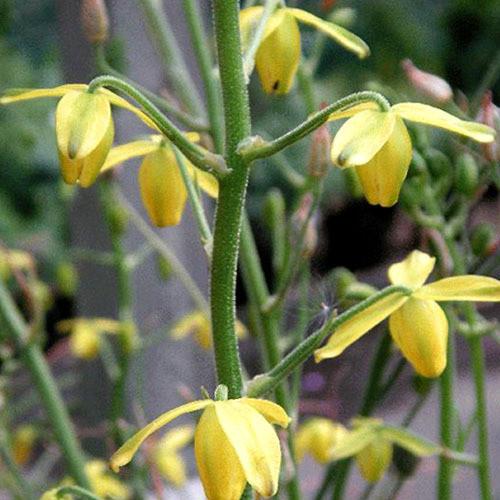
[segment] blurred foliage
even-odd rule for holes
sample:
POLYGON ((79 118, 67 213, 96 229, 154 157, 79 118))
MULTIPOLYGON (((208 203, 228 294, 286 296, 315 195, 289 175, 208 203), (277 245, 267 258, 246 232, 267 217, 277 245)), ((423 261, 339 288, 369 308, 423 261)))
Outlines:
MULTIPOLYGON (((53 102, 40 100, 0 108, 0 211, 2 215, 0 222, 0 240, 7 245, 24 247, 37 253, 52 264, 63 243, 66 212, 60 187, 53 127, 53 102)), ((35 2, 23 2, 7 0, 0 0, 0 58, 2 70, 0 74, 0 91, 10 88, 53 86, 61 81, 57 52, 55 6, 53 0, 39 0, 35 2)))

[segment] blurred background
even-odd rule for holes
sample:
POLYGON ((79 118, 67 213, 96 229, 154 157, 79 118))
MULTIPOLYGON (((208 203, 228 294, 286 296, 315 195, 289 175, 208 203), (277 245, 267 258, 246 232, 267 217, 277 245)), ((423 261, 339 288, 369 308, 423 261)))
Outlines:
MULTIPOLYGON (((6 247, 26 250, 35 256, 39 276, 50 288, 50 306, 46 321, 46 350, 74 407, 74 414, 86 448, 96 454, 106 454, 98 428, 107 411, 108 394, 100 361, 83 362, 69 356, 67 341, 56 331, 55 324, 62 319, 77 316, 116 317, 116 281, 112 271, 87 255, 86 251, 106 252, 111 244, 102 220, 95 186, 87 190, 68 188, 60 180, 53 125, 54 101, 46 99, 0 108, 0 243, 6 247)), ((371 48, 372 56, 362 62, 327 40, 318 60, 317 101, 330 102, 356 90, 377 89, 389 98, 425 101, 409 84, 400 62, 410 58, 417 67, 446 79, 463 102, 481 99, 477 85, 496 59, 499 65, 500 27, 500 2, 494 0, 311 0, 293 3, 320 16, 327 16, 361 36, 371 48)), ((370 206, 362 199, 356 199, 339 170, 330 170, 318 222, 318 243, 311 262, 315 280, 310 291, 310 316, 320 315, 322 301, 331 308, 336 302, 331 270, 340 266, 350 268, 361 280, 383 286, 386 266, 417 246, 420 236, 399 205, 389 210, 370 206)), ((87 82, 96 74, 91 51, 80 29, 78 0, 0 0, 0 91, 15 87, 50 87, 66 82, 87 82)), ((211 356, 194 343, 173 341, 165 334, 161 344, 144 350, 129 379, 131 415, 137 416, 134 400, 142 390, 145 420, 181 402, 183 391, 213 386, 211 356)), ((369 366, 358 363, 361 355, 376 344, 376 335, 351 348, 337 364, 307 365, 303 384, 301 410, 304 415, 316 414, 347 420, 356 410, 369 366)), ((150 40, 136 0, 108 0, 113 36, 108 48, 108 61, 116 68, 155 92, 169 88, 150 40)), ((161 330, 191 308, 189 298, 175 278, 165 282, 158 275, 158 260, 152 253, 134 274, 135 318, 143 337, 161 330)), ((248 208, 270 283, 273 277, 263 212, 264 196, 273 186, 283 190, 289 210, 296 202, 282 166, 291 163, 298 172, 306 169, 309 146, 307 139, 285 152, 279 166, 264 160, 254 167, 249 191, 248 208)), ((255 76, 250 85, 254 133, 276 136, 298 123, 307 113, 297 85, 290 95, 280 98, 264 95, 255 76)), ((186 212, 182 225, 157 232, 175 250, 204 292, 207 288, 207 268, 191 214, 186 212)), ((411 370, 406 366, 400 380, 388 397, 381 415, 398 424, 416 393, 409 393, 411 370)), ((500 379, 497 343, 488 344, 490 407, 493 427, 491 443, 500 442, 500 425, 494 416, 500 414, 500 399, 494 395, 500 379)), ((399 498, 433 498, 436 461, 429 460, 415 480, 409 481, 399 498)), ((19 397, 14 417, 20 421, 28 420, 38 412, 27 376, 21 374, 8 390, 19 397)), ((498 189, 491 188, 473 214, 474 223, 490 221, 498 236, 500 227, 498 189)), ((189 64, 193 57, 179 1, 164 1, 175 34, 189 64)), ((138 162, 129 161, 119 173, 119 181, 128 198, 141 212, 136 179, 138 162)), ((436 439, 436 398, 429 399, 413 427, 431 439, 436 439)), ((146 131, 132 119, 119 114, 116 141, 120 144, 146 131)), ((455 478, 461 485, 459 498, 475 498, 475 475, 464 467, 455 478)), ((465 376, 457 386, 464 414, 471 411, 473 400, 470 382, 465 376)), ((251 341, 242 344, 243 356, 251 373, 260 371, 251 341)), ((129 224, 126 241, 129 252, 139 249, 144 238, 129 224)), ((312 491, 322 474, 306 461, 305 488, 312 491)), ((305 55, 315 50, 316 37, 310 29, 302 29, 302 45, 305 55)), ((500 85, 498 78, 492 87, 494 103, 499 101, 500 85)), ((207 24, 210 28, 209 4, 202 1, 207 24)), ((493 446, 494 464, 500 463, 500 452, 493 446)), ((460 364, 467 365, 466 355, 459 350, 460 364)), ((245 305, 245 293, 240 289, 239 306, 245 305)), ((491 307, 483 313, 493 318, 495 310, 491 307)), ((291 303, 289 317, 299 314, 291 303)), ((431 137, 441 145, 441 133, 431 137)), ((499 492, 500 480, 494 477, 499 492)))

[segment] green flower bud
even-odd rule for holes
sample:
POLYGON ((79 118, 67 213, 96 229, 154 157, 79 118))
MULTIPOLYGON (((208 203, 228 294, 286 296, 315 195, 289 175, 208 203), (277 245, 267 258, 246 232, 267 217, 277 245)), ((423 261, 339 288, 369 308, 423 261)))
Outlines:
POLYGON ((273 189, 268 192, 264 202, 263 209, 264 220, 268 228, 271 230, 279 224, 284 227, 286 223, 286 204, 283 195, 279 189, 273 189))
POLYGON ((428 166, 430 174, 435 178, 450 175, 453 170, 451 162, 447 155, 436 149, 430 148, 424 152, 424 156, 428 166))
POLYGON ((478 187, 479 175, 478 167, 472 155, 464 152, 457 160, 456 165, 455 188, 462 194, 468 197, 473 197, 478 187))
POLYGON ((491 246, 495 239, 495 230, 491 224, 487 223, 480 223, 473 228, 471 238, 471 244, 472 250, 475 255, 479 257, 483 256, 488 255, 491 246))
POLYGON ((158 254, 157 259, 157 267, 160 278, 164 281, 168 281, 170 278, 172 274, 172 266, 169 260, 164 257, 158 254))
POLYGON ((64 296, 69 297, 73 296, 78 285, 78 275, 77 271, 75 267, 72 263, 68 262, 62 262, 57 266, 56 273, 56 280, 57 286, 59 290, 64 296))

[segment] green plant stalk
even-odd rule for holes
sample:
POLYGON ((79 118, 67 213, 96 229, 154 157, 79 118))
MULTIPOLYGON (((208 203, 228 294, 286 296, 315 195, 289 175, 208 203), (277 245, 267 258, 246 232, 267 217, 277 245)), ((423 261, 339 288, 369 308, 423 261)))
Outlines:
POLYGON ((34 493, 29 483, 25 479, 13 458, 11 450, 4 438, 0 438, 0 458, 3 465, 12 479, 13 484, 21 496, 17 498, 24 500, 35 500, 36 498, 34 493))
POLYGON ((373 102, 377 104, 381 110, 386 111, 391 107, 388 102, 382 95, 375 92, 368 91, 364 91, 349 95, 337 101, 317 112, 313 114, 306 120, 293 129, 273 141, 266 141, 260 137, 247 139, 240 145, 239 150, 240 153, 246 161, 252 161, 256 159, 263 158, 273 155, 303 138, 328 121, 329 116, 335 112, 347 109, 357 104, 364 102, 373 102))
POLYGON ((251 126, 248 95, 243 70, 239 29, 239 0, 213 0, 214 21, 219 68, 222 88, 225 128, 225 159, 232 172, 220 181, 219 195, 215 219, 214 241, 211 274, 211 313, 215 360, 218 383, 227 385, 230 399, 241 397, 242 379, 235 325, 236 318, 235 309, 236 275, 242 218, 249 173, 249 166, 240 156, 237 151, 238 143, 250 134, 251 126))
POLYGON ((195 282, 181 262, 167 244, 158 235, 141 216, 136 209, 132 206, 121 192, 118 189, 116 193, 120 203, 126 210, 130 219, 138 230, 157 252, 169 262, 172 267, 172 271, 178 278, 190 296, 197 308, 202 311, 209 311, 209 306, 205 298, 195 282))
POLYGON ((211 256, 212 239, 213 240, 211 232, 200 197, 187 170, 186 164, 184 158, 174 146, 174 153, 185 185, 187 190, 193 214, 196 221, 202 244, 209 257, 211 256))
POLYGON ((79 443, 77 439, 68 413, 56 383, 42 352, 39 345, 33 342, 29 342, 27 338, 28 327, 16 307, 3 281, 0 279, 0 314, 4 319, 8 328, 6 333, 19 351, 23 361, 30 372, 34 383, 53 429, 54 434, 60 446, 70 473, 78 484, 86 488, 90 487, 88 480, 84 471, 85 460, 79 443))
POLYGON ((194 117, 187 113, 179 109, 164 98, 160 97, 143 86, 132 80, 113 68, 107 61, 105 57, 104 48, 100 43, 95 46, 95 59, 98 70, 104 73, 120 79, 135 87, 151 101, 151 102, 181 123, 193 131, 208 131, 209 127, 199 119, 194 117))
POLYGON ((91 93, 101 87, 108 87, 122 92, 137 102, 143 109, 143 110, 165 136, 178 147, 187 158, 195 165, 199 168, 206 171, 212 171, 220 175, 224 175, 228 173, 224 160, 218 155, 212 153, 204 148, 193 143, 187 138, 183 132, 179 129, 145 96, 137 89, 125 81, 113 76, 104 75, 97 77, 90 82, 87 91, 91 93))
POLYGON ((158 46, 163 66, 178 96, 181 100, 183 104, 192 114, 198 115, 203 115, 203 104, 197 89, 190 75, 189 70, 186 64, 165 12, 163 11, 162 2, 155 0, 139 0, 144 12, 149 29, 158 46))
POLYGON ((207 105, 208 117, 216 153, 222 153, 224 146, 224 125, 223 116, 221 113, 221 100, 220 87, 217 80, 214 75, 214 64, 210 48, 210 44, 202 23, 203 17, 198 4, 197 0, 183 0, 184 11, 194 50, 204 87, 207 105))

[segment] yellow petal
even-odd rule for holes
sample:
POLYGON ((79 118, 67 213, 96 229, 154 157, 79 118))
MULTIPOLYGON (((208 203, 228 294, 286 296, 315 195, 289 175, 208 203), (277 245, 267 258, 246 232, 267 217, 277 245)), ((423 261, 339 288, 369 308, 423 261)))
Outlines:
POLYGON ((52 88, 34 89, 10 89, 5 95, 0 98, 0 104, 8 104, 28 100, 49 97, 61 97, 70 92, 75 91, 85 91, 88 86, 84 84, 66 84, 52 88))
POLYGON ((182 487, 186 481, 186 466, 184 460, 177 453, 160 450, 155 450, 155 465, 162 476, 175 487, 178 488, 182 487))
POLYGON ((194 435, 194 430, 193 426, 189 425, 185 425, 183 426, 179 426, 166 432, 162 437, 156 446, 157 448, 161 448, 165 450, 175 451, 186 446, 193 439, 194 435))
POLYGON ((400 307, 408 300, 408 297, 398 292, 395 292, 371 305, 348 320, 335 330, 325 346, 319 349, 314 352, 315 361, 319 362, 324 359, 336 357, 341 354, 344 350, 400 307))
POLYGON ((356 455, 356 462, 364 479, 369 482, 376 482, 382 477, 392 461, 392 457, 393 447, 391 443, 384 438, 376 436, 369 444, 356 455))
POLYGON ((242 494, 246 484, 246 480, 242 467, 234 449, 219 422, 214 404, 203 412, 195 431, 195 456, 199 474, 208 500, 240 500, 242 494))
POLYGON ((363 191, 368 202, 373 205, 380 205, 383 207, 389 207, 395 204, 398 200, 401 188, 408 171, 412 156, 412 144, 406 127, 400 118, 396 117, 393 131, 388 140, 369 162, 363 165, 356 166, 355 169, 361 183, 363 191))
POLYGON ((413 289, 417 289, 423 285, 431 273, 434 267, 436 259, 421 251, 415 250, 408 255, 404 260, 398 263, 391 265, 388 270, 388 276, 391 283, 395 285, 402 285, 413 289))
POLYGON ((372 101, 366 101, 368 102, 357 103, 347 106, 343 109, 335 112, 329 115, 328 121, 335 121, 341 119, 350 117, 362 111, 370 110, 375 111, 379 111, 380 109, 376 103, 372 101))
POLYGON ((144 156, 158 148, 158 144, 147 139, 135 141, 115 147, 111 149, 101 170, 101 173, 132 158, 144 156))
POLYGON ((37 435, 35 427, 26 424, 18 427, 14 432, 12 438, 12 455, 16 464, 22 466, 28 463, 31 459, 37 435))
POLYGON ((442 279, 424 286, 415 292, 413 296, 423 299, 429 299, 439 301, 487 301, 496 302, 500 301, 500 281, 491 277, 472 275, 456 276, 442 279))
POLYGON ((220 426, 234 449, 244 473, 246 480, 259 494, 268 498, 277 492, 281 460, 281 453, 279 440, 273 427, 256 409, 240 400, 229 400, 214 403, 215 409, 220 426))
POLYGON ((90 461, 85 464, 85 472, 89 479, 91 486, 91 490, 100 497, 105 498, 118 498, 122 500, 127 500, 131 497, 131 493, 128 487, 118 479, 109 474, 105 461, 95 459, 90 461))
POLYGON ((241 402, 250 406, 259 412, 269 423, 278 425, 284 428, 288 427, 289 423, 291 422, 291 418, 287 414, 281 406, 273 402, 267 400, 252 398, 240 398, 241 402))
POLYGON ((451 131, 468 137, 478 142, 485 143, 492 142, 495 138, 495 131, 491 128, 485 125, 474 122, 464 121, 440 109, 427 105, 419 103, 400 103, 393 106, 391 109, 402 118, 408 120, 429 125, 451 131))
POLYGON ((158 227, 177 225, 180 221, 183 213, 187 197, 187 192, 173 152, 170 147, 161 147, 146 156, 139 170, 139 182, 141 197, 151 220, 158 227))
POLYGON ((363 165, 370 161, 389 139, 393 131, 396 117, 393 113, 370 110, 366 110, 358 113, 343 124, 335 136, 332 145, 331 156, 334 163, 341 167, 349 167, 359 165, 363 165))
POLYGON ((190 162, 185 159, 185 162, 188 172, 193 179, 196 184, 212 198, 218 198, 219 187, 218 180, 211 174, 207 172, 201 170, 193 166, 190 162))
POLYGON ((401 351, 403 355, 412 365, 417 373, 425 377, 434 378, 439 376, 446 366, 447 353, 448 323, 445 313, 437 303, 431 300, 424 300, 411 297, 404 305, 392 314, 389 319, 389 326, 392 338, 401 351))
POLYGON ((266 93, 280 95, 288 93, 291 89, 301 56, 300 33, 297 23, 294 17, 288 13, 288 9, 279 9, 268 21, 264 35, 256 55, 255 61, 258 74, 263 88, 266 93))
POLYGON ((70 349, 74 356, 86 360, 94 359, 100 351, 101 343, 99 332, 87 324, 76 324, 72 332, 69 341, 70 349))
POLYGON ((242 50, 245 52, 250 42, 251 37, 252 33, 255 29, 262 14, 265 9, 261 6, 253 6, 240 11, 239 17, 241 37, 242 50))
POLYGON ((376 431, 371 427, 363 427, 352 431, 348 431, 336 445, 332 450, 331 459, 334 460, 339 460, 350 457, 355 455, 369 444, 376 436, 376 431))
POLYGON ((214 405, 212 400, 201 400, 188 403, 173 409, 161 415, 145 427, 143 428, 128 440, 114 453, 110 460, 111 467, 115 472, 119 472, 119 468, 129 463, 143 441, 153 433, 179 416, 184 414, 193 412, 205 408, 210 405, 214 405))
POLYGON ((370 54, 370 50, 367 44, 359 37, 342 27, 317 17, 306 11, 295 8, 286 8, 287 12, 291 13, 296 19, 306 24, 311 26, 332 38, 338 43, 348 50, 354 53, 360 58, 365 58, 370 54))

